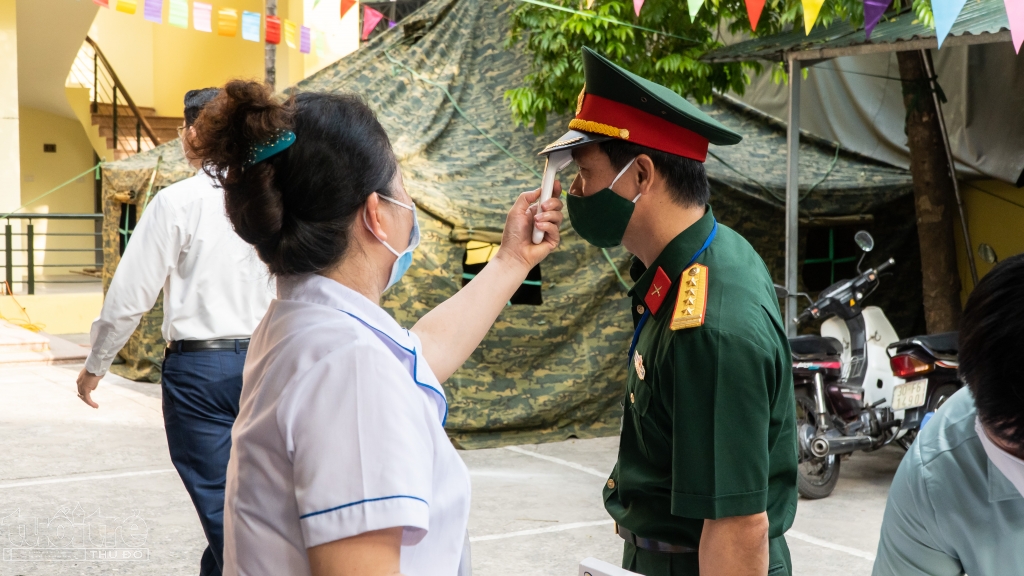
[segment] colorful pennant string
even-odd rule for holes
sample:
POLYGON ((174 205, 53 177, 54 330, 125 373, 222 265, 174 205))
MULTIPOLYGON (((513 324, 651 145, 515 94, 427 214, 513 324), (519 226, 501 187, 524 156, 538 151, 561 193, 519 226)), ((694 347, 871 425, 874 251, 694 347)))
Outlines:
POLYGON ((314 47, 316 56, 321 57, 325 57, 326 47, 326 34, 322 31, 314 31, 314 47))
POLYGON ((824 3, 824 0, 801 0, 804 14, 805 34, 809 35, 818 18, 821 9, 824 3))
POLYGON ((1024 40, 1024 3, 1020 0, 1004 0, 1005 7, 1011 32, 1012 43, 1017 54, 1019 54, 1024 40))
POLYGON ((935 25, 938 48, 940 48, 944 40, 949 33, 953 25, 963 8, 967 0, 933 0, 932 7, 935 25))
POLYGON ((283 23, 284 33, 284 42, 288 47, 293 49, 297 48, 298 32, 298 28, 295 22, 285 19, 283 23))
POLYGON ((116 10, 123 13, 130 14, 135 14, 137 9, 137 0, 118 0, 116 10))
POLYGON ((872 31, 881 19, 891 2, 891 0, 864 0, 863 8, 864 12, 864 21, 866 38, 870 39, 872 31))
POLYGON ((299 47, 300 53, 309 54, 311 50, 311 29, 303 25, 300 28, 300 38, 299 47))
POLYGON ((265 43, 276 45, 281 43, 281 21, 279 17, 275 15, 275 16, 266 16, 265 35, 265 43))
POLYGON ((695 21, 696 16, 700 9, 704 5, 704 0, 688 0, 688 9, 691 22, 695 21))
POLYGON ((746 7, 752 31, 756 31, 756 28, 764 7, 766 0, 745 0, 746 7))
POLYGON ((229 37, 233 37, 237 35, 238 29, 238 13, 236 9, 232 8, 222 8, 218 10, 218 35, 229 37))
POLYGON ((168 16, 168 23, 172 26, 183 28, 187 28, 189 16, 188 0, 170 0, 168 16))
POLYGON ((159 24, 163 24, 163 0, 145 0, 144 9, 144 16, 145 20, 159 24))
POLYGON ((212 32, 212 4, 195 1, 193 4, 193 28, 198 31, 207 32, 212 32))
POLYGON ((639 17, 640 13, 641 10, 644 4, 645 0, 633 0, 634 10, 637 17, 639 17))
POLYGON ((384 14, 368 6, 364 6, 363 23, 362 33, 361 37, 364 41, 368 39, 370 34, 377 25, 384 17, 384 14))
POLYGON ((243 11, 242 18, 242 38, 247 41, 260 42, 260 36, 261 14, 257 12, 243 11))
POLYGON ((343 18, 350 9, 357 4, 356 0, 341 0, 340 7, 340 17, 343 18))

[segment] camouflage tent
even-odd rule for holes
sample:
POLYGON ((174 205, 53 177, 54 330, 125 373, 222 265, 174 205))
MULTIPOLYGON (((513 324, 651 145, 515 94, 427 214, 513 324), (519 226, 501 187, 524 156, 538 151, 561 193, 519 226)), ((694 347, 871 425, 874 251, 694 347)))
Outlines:
MULTIPOLYGON (((520 192, 537 187, 542 164, 535 153, 563 131, 566 121, 554 121, 544 136, 514 125, 502 98, 505 90, 520 83, 527 61, 519 51, 506 48, 508 13, 514 2, 487 0, 435 0, 390 31, 293 88, 299 91, 353 91, 364 95, 391 136, 408 189, 418 206, 424 240, 407 275, 386 297, 384 306, 406 327, 462 287, 467 241, 498 242, 508 207, 520 192)), ((630 257, 620 248, 604 254, 581 240, 566 224, 561 248, 541 265, 542 305, 508 305, 479 349, 446 384, 450 404, 449 433, 457 444, 469 448, 616 434, 631 328, 625 291, 615 272, 626 276, 630 257)), ((724 102, 705 108, 720 121, 747 136, 740 146, 716 150, 707 165, 713 184, 713 204, 719 220, 743 233, 765 258, 776 278, 782 278, 783 254, 784 132, 724 102)), ((909 173, 807 143, 801 153, 804 216, 818 222, 846 219, 874 222, 880 246, 910 254, 917 254, 909 173)), ((113 195, 145 189, 159 154, 164 159, 155 184, 159 188, 188 175, 175 142, 103 168, 106 222, 105 279, 111 277, 118 260, 117 222, 123 206, 113 195)), ((155 381, 160 360, 159 311, 151 313, 123 352, 122 375, 155 381)), ((908 260, 899 277, 906 290, 881 294, 877 302, 920 301, 919 267, 908 260)), ((900 321, 909 326, 916 320, 913 311, 900 321)))

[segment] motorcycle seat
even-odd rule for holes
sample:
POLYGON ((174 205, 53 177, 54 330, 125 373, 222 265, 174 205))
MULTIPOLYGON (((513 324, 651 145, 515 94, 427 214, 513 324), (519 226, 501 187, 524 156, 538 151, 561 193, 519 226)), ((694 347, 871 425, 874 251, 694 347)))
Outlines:
POLYGON ((942 355, 958 355, 958 331, 948 332, 922 336, 917 336, 909 339, 912 343, 916 343, 924 347, 930 351, 942 355))
POLYGON ((790 338, 789 340, 793 357, 799 360, 805 361, 821 359, 833 359, 841 355, 843 349, 842 345, 836 338, 824 337, 813 335, 806 335, 790 338))

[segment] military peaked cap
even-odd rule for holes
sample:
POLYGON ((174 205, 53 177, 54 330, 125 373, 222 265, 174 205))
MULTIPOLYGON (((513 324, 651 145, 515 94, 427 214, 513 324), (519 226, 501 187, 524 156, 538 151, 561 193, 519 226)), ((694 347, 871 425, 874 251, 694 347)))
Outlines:
POLYGON ((544 149, 541 154, 613 139, 618 139, 672 154, 704 162, 706 158, 709 144, 732 145, 741 141, 742 137, 713 119, 674 91, 629 72, 591 49, 584 46, 582 53, 585 77, 585 85, 579 96, 575 118, 569 124, 570 132, 544 149))

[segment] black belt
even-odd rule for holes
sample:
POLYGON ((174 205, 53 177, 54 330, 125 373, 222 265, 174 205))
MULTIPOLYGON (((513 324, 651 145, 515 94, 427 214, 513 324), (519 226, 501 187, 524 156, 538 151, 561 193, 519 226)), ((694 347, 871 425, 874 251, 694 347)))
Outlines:
POLYGON ((168 342, 165 352, 165 356, 175 353, 207 351, 215 350, 230 351, 244 351, 248 349, 249 339, 227 340, 184 340, 168 342))
POLYGON ((625 540, 639 548, 650 551, 665 553, 694 553, 698 551, 697 549, 679 545, 675 545, 651 539, 639 537, 627 529, 616 523, 615 526, 617 534, 625 540))

